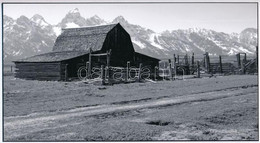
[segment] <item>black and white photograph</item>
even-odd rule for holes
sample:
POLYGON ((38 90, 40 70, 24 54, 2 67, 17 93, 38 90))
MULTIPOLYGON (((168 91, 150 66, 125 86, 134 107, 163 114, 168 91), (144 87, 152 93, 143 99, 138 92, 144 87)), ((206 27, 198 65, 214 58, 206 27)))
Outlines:
POLYGON ((124 1, 27 1, 1 1, 2 7, 2 55, 2 100, 2 142, 75 142, 104 141, 108 142, 117 141, 188 141, 259 141, 259 99, 258 76, 258 36, 259 8, 257 1, 233 1, 229 2, 217 1, 124 1))

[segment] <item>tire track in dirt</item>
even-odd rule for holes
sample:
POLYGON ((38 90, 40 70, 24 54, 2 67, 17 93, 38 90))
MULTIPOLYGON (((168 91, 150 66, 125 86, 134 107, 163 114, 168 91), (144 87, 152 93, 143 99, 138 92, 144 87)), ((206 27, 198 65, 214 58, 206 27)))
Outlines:
MULTIPOLYGON (((151 98, 144 98, 132 100, 119 101, 110 103, 111 104, 106 104, 109 105, 121 105, 137 103, 144 102, 152 101, 162 99, 167 99, 173 96, 159 96, 161 97, 151 98)), ((258 87, 258 85, 254 84, 250 84, 252 85, 247 85, 231 87, 222 89, 214 90, 205 91, 192 93, 193 95, 198 94, 213 92, 221 91, 232 90, 243 88, 243 89, 248 88, 254 87, 258 87)), ((59 111, 64 111, 76 109, 81 108, 88 107, 92 107, 96 106, 97 107, 101 105, 106 105, 104 104, 91 104, 93 105, 88 105, 76 106, 71 108, 61 109, 59 111)), ((182 95, 174 95, 177 96, 182 96, 191 95, 189 94, 186 94, 182 95)), ((53 112, 57 111, 57 110, 53 111, 50 112, 53 112)))
MULTIPOLYGON (((172 95, 165 95, 167 96, 163 96, 151 98, 145 98, 130 100, 119 101, 113 102, 106 104, 92 104, 77 106, 69 108, 65 108, 57 110, 49 110, 49 112, 54 112, 65 111, 77 109, 87 107, 99 107, 101 105, 121 105, 137 103, 144 102, 153 101, 161 99, 167 99, 172 97, 172 95)), ((230 90, 234 90, 242 88, 244 89, 247 88, 258 87, 258 85, 256 84, 250 84, 252 85, 247 85, 231 87, 221 89, 213 90, 203 91, 191 93, 192 94, 195 95, 195 94, 199 94, 211 92, 223 91, 230 90)), ((183 96, 190 95, 190 94, 176 95, 177 94, 173 95, 176 97, 179 96, 183 96)), ((11 117, 13 116, 9 116, 7 117, 11 117)), ((40 115, 40 112, 39 113, 40 115)))
POLYGON ((57 128, 62 126, 66 126, 66 125, 75 123, 75 119, 77 118, 89 116, 98 115, 116 112, 133 110, 138 109, 153 108, 157 108, 194 102, 202 102, 221 99, 230 97, 234 96, 245 95, 255 93, 257 94, 257 89, 254 87, 245 89, 243 87, 236 90, 226 90, 214 92, 209 92, 198 94, 193 94, 182 96, 161 99, 153 101, 149 101, 142 103, 137 103, 122 105, 102 105, 91 107, 84 107, 65 111, 59 112, 40 114, 34 114, 25 116, 9 117, 4 117, 4 134, 5 140, 12 140, 12 139, 20 136, 47 129, 57 128))

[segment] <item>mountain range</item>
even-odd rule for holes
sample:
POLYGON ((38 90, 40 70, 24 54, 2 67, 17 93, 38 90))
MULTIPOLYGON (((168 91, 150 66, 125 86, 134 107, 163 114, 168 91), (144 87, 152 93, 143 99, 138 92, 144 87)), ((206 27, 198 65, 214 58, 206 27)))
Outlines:
POLYGON ((90 26, 102 25, 114 23, 120 23, 130 35, 136 51, 158 58, 171 58, 173 54, 189 54, 193 53, 201 55, 208 51, 211 56, 224 55, 234 55, 240 52, 246 53, 250 56, 255 54, 257 42, 257 29, 253 28, 246 28, 240 33, 235 33, 229 34, 208 29, 195 28, 174 30, 170 31, 166 30, 160 33, 154 32, 153 30, 137 25, 129 23, 124 17, 120 16, 116 17, 112 22, 108 22, 96 15, 89 18, 82 17, 78 9, 70 10, 61 21, 61 22, 56 25, 49 24, 41 15, 37 14, 30 18, 24 16, 14 19, 6 15, 3 18, 4 42, 3 40, 4 48, 4 62, 8 63, 15 60, 43 53, 50 52, 58 35, 60 34, 63 28, 72 28, 90 26))

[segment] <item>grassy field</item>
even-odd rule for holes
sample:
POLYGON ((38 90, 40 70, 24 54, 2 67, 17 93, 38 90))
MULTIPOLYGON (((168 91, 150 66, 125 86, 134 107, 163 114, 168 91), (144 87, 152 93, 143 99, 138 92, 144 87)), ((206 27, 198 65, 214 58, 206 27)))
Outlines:
POLYGON ((90 84, 86 84, 82 82, 63 82, 31 81, 16 79, 11 76, 4 76, 4 137, 5 141, 79 141, 104 140, 108 141, 121 140, 133 140, 137 141, 142 140, 258 140, 258 84, 256 75, 236 75, 232 76, 220 76, 208 78, 192 79, 169 81, 162 81, 141 83, 119 84, 111 86, 102 86, 90 84))

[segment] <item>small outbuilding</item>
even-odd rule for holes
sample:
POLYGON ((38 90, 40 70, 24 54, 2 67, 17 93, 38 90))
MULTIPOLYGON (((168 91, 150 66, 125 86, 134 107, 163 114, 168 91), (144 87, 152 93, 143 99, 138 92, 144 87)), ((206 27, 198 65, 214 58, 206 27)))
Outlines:
POLYGON ((109 51, 111 52, 110 57, 110 66, 121 67, 126 67, 128 61, 130 61, 131 65, 137 67, 141 63, 146 66, 148 66, 152 69, 159 64, 159 59, 154 58, 143 54, 135 52, 130 36, 122 26, 119 23, 117 24, 106 25, 91 27, 73 28, 63 29, 62 33, 58 36, 55 42, 52 52, 46 53, 15 61, 14 62, 16 66, 16 71, 15 76, 19 78, 37 80, 65 80, 65 78, 77 78, 77 73, 78 69, 82 66, 86 66, 86 62, 89 61, 90 50, 91 54, 102 55, 100 56, 91 56, 91 67, 99 67, 102 65, 107 66, 107 56, 101 56, 109 51))

